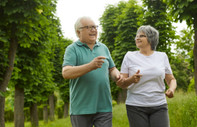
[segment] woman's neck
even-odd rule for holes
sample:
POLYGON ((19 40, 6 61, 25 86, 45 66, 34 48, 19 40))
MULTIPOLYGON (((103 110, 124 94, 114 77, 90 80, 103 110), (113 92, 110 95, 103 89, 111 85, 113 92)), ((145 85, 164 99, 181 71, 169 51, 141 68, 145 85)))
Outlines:
POLYGON ((140 49, 140 53, 146 56, 149 56, 153 54, 154 52, 154 50, 148 49, 140 49))

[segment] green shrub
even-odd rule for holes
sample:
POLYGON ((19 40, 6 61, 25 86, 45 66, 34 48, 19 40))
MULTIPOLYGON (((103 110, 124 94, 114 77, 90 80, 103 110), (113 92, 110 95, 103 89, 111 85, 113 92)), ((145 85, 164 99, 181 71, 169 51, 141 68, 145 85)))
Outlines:
POLYGON ((13 110, 9 109, 11 110, 6 110, 4 116, 6 122, 10 122, 14 121, 14 114, 13 110))
POLYGON ((195 91, 195 87, 194 76, 190 81, 190 83, 187 90, 189 92, 195 91))
POLYGON ((56 109, 55 110, 58 118, 63 118, 64 112, 64 102, 62 100, 58 100, 57 102, 56 109))

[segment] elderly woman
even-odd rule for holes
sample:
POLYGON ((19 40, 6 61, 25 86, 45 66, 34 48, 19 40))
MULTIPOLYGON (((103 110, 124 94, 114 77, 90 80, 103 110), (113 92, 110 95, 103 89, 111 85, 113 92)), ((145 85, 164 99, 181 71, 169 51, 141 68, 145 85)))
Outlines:
POLYGON ((126 106, 128 119, 129 119, 130 127, 170 127, 169 121, 168 110, 167 104, 166 97, 172 98, 174 94, 176 87, 177 87, 176 80, 173 75, 169 62, 168 57, 166 54, 167 53, 155 51, 157 45, 159 41, 159 32, 154 28, 148 25, 146 26, 142 26, 138 29, 135 41, 137 48, 139 48, 139 51, 128 51, 124 57, 121 67, 121 74, 124 78, 121 79, 116 82, 119 87, 128 89, 127 92, 126 106), (169 88, 165 91, 165 87, 164 78, 169 88))

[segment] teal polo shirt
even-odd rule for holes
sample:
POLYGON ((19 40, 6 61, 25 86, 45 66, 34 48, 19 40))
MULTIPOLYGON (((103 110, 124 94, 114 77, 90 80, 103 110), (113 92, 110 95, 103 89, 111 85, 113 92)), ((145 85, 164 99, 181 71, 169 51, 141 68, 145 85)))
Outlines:
POLYGON ((74 42, 66 48, 66 50, 64 56, 63 66, 69 65, 72 66, 79 66, 91 62, 95 57, 102 56, 106 57, 102 66, 102 67, 92 71, 82 76, 75 79, 70 79, 70 85, 69 83, 70 93, 70 115, 92 114, 99 112, 112 112, 111 93, 109 79, 109 68, 111 68, 115 66, 108 49, 103 43, 98 42, 97 41, 92 51, 85 43, 83 43, 78 40, 78 41, 74 42))

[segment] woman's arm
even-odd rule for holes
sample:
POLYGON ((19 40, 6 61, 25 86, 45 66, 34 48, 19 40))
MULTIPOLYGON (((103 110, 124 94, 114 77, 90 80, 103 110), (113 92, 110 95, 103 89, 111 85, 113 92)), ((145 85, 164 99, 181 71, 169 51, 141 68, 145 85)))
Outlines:
POLYGON ((117 86, 122 87, 120 88, 125 89, 133 83, 135 83, 139 82, 140 79, 142 75, 138 73, 140 73, 139 69, 136 73, 137 74, 133 74, 135 75, 129 77, 129 74, 122 73, 120 74, 124 77, 120 80, 119 80, 116 82, 117 86))
POLYGON ((170 88, 166 91, 165 95, 166 93, 166 97, 167 95, 170 99, 171 98, 174 96, 174 93, 176 89, 177 85, 175 77, 174 78, 173 74, 166 74, 165 76, 165 80, 167 84, 169 87, 170 88))

